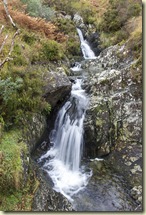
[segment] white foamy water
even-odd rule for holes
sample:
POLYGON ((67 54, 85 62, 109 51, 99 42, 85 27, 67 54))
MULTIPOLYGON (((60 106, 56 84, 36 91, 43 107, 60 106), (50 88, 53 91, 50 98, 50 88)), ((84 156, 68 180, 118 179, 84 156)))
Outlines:
POLYGON ((97 58, 92 50, 89 45, 87 41, 85 40, 84 39, 82 32, 78 27, 77 30, 80 40, 81 44, 81 48, 83 55, 84 59, 96 59, 97 58))
POLYGON ((74 67, 71 67, 70 69, 75 72, 80 71, 82 70, 81 65, 81 63, 76 62, 74 67))
POLYGON ((84 134, 83 123, 84 119, 86 110, 88 105, 88 99, 84 91, 81 87, 81 80, 77 79, 75 84, 72 87, 71 95, 70 100, 66 102, 64 106, 60 110, 56 119, 54 128, 50 135, 50 140, 53 145, 53 147, 40 158, 39 161, 45 161, 43 168, 49 174, 52 179, 54 183, 54 189, 59 192, 60 192, 65 196, 71 201, 74 194, 78 192, 86 186, 91 175, 91 172, 87 173, 80 167, 81 160, 83 148, 83 132, 84 134))

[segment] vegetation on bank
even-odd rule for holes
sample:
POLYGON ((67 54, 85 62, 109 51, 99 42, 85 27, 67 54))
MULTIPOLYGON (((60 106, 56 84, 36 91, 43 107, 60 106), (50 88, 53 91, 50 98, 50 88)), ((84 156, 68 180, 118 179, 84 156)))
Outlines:
POLYGON ((30 211, 34 192, 37 187, 39 182, 37 180, 34 175, 32 170, 27 168, 24 172, 25 166, 26 165, 30 166, 29 165, 29 161, 27 158, 28 154, 28 150, 26 145, 23 141, 21 132, 17 129, 14 129, 8 132, 4 132, 2 140, 0 144, 0 199, 0 211, 20 211, 30 211))

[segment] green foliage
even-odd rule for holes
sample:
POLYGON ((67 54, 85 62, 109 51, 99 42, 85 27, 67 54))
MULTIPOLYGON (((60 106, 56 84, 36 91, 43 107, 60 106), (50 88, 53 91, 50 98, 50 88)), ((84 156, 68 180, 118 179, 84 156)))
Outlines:
POLYGON ((141 4, 137 3, 133 4, 129 4, 128 10, 128 14, 130 17, 139 16, 142 11, 142 9, 141 4))
POLYGON ((142 11, 141 4, 132 2, 129 0, 111 0, 110 2, 110 6, 104 14, 103 18, 99 26, 100 30, 106 32, 112 32, 119 31, 121 27, 123 27, 126 21, 130 18, 134 16, 139 16, 141 9, 142 11))
POLYGON ((12 130, 8 132, 4 132, 1 144, 0 145, 0 211, 19 211, 17 210, 25 211, 29 211, 31 210, 31 206, 34 193, 40 183, 37 180, 34 176, 31 166, 29 166, 29 171, 27 177, 26 175, 27 181, 24 180, 24 172, 23 168, 24 163, 23 162, 27 162, 26 158, 27 154, 28 153, 26 144, 22 141, 22 135, 20 131, 16 130, 12 130), (23 157, 23 161, 22 162, 22 157, 23 157))
POLYGON ((33 112, 34 113, 48 113, 50 110, 50 105, 42 98, 43 92, 43 83, 44 83, 42 71, 41 69, 31 67, 33 68, 27 68, 27 70, 23 69, 21 70, 17 70, 17 68, 13 68, 10 70, 1 73, 0 86, 0 110, 1 116, 3 119, 5 123, 5 127, 7 128, 14 124, 21 124, 25 115, 33 112))
POLYGON ((68 58, 71 54, 71 56, 80 56, 81 53, 80 46, 79 42, 76 38, 70 37, 67 42, 67 51, 69 55, 68 58))
POLYGON ((101 39, 102 45, 104 48, 108 46, 109 45, 113 45, 129 38, 130 34, 130 29, 127 29, 127 24, 130 19, 135 16, 139 16, 142 10, 142 7, 140 2, 135 0, 136 1, 126 0, 110 0, 109 2, 109 6, 105 13, 104 14, 98 25, 98 27, 103 37, 104 33, 109 39, 107 44, 107 40, 104 38, 101 39))
MULTIPOLYGON (((56 10, 60 11, 64 11, 67 13, 65 14, 71 15, 72 18, 76 12, 77 14, 77 11, 79 15, 83 17, 85 23, 87 24, 91 24, 95 23, 95 17, 96 13, 94 11, 93 13, 93 8, 89 1, 83 1, 85 2, 76 0, 69 1, 67 0, 58 0, 56 5, 56 0, 50 0, 49 3, 53 8, 54 6, 56 10)), ((48 2, 47 0, 44 2, 48 2)))
POLYGON ((42 43, 42 47, 39 54, 39 59, 42 60, 49 60, 51 61, 58 60, 62 59, 64 55, 63 50, 61 44, 60 44, 53 40, 48 40, 43 42, 42 43))
POLYGON ((34 44, 36 40, 36 36, 35 35, 31 33, 32 34, 25 32, 27 33, 24 33, 22 37, 22 41, 23 41, 29 45, 33 45, 34 44))
POLYGON ((54 10, 49 7, 48 7, 45 5, 43 5, 41 0, 21 0, 22 2, 23 3, 27 5, 26 12, 31 16, 36 17, 40 17, 44 18, 48 20, 50 20, 54 18, 55 14, 54 10))
POLYGON ((65 18, 58 18, 55 23, 59 27, 60 31, 62 31, 66 34, 70 34, 71 32, 72 35, 76 33, 76 29, 74 24, 72 20, 65 18))
POLYGON ((0 178, 0 193, 4 193, 11 192, 11 190, 13 190, 20 189, 21 185, 20 181, 22 176, 22 167, 21 154, 25 152, 26 148, 24 144, 23 143, 19 141, 20 134, 18 131, 12 131, 8 133, 4 133, 1 144, 0 145, 0 161, 1 165, 0 172, 1 177, 0 178))

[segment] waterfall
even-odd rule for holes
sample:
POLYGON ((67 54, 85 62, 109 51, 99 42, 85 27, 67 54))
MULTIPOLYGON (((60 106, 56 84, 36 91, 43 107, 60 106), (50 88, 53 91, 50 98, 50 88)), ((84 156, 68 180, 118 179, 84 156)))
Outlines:
POLYGON ((83 55, 84 59, 96 59, 96 57, 94 53, 91 49, 87 41, 85 40, 84 39, 82 32, 78 27, 77 30, 80 40, 81 44, 81 48, 83 55))
POLYGON ((77 79, 74 85, 73 84, 70 98, 64 105, 60 110, 58 114, 56 119, 54 128, 50 134, 50 140, 53 146, 50 150, 39 159, 39 161, 45 161, 43 168, 48 172, 54 183, 54 189, 59 192, 60 192, 69 199, 72 200, 71 196, 76 193, 80 190, 85 187, 90 177, 91 173, 85 173, 80 167, 81 158, 82 154, 83 140, 83 132, 84 134, 83 123, 84 119, 86 110, 88 105, 88 100, 87 96, 81 86, 82 80, 77 79))

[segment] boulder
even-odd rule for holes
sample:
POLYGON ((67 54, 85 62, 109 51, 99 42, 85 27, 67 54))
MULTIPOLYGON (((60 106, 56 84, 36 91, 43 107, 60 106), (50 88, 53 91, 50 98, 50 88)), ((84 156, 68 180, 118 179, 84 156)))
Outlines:
MULTIPOLYGON (((71 203, 61 194, 52 189, 53 183, 48 175, 41 170, 39 169, 37 169, 34 171, 37 172, 37 178, 39 182, 39 185, 36 192, 35 193, 32 206, 32 211, 69 211, 73 211, 73 209, 71 203)), ((35 167, 36 169, 36 165, 35 167)))
POLYGON ((53 109, 57 104, 57 103, 62 101, 66 98, 65 97, 70 95, 71 89, 71 85, 72 85, 69 79, 65 73, 62 67, 60 67, 57 72, 49 72, 46 74, 45 75, 45 80, 44 95, 43 95, 46 100, 51 106, 53 109))

